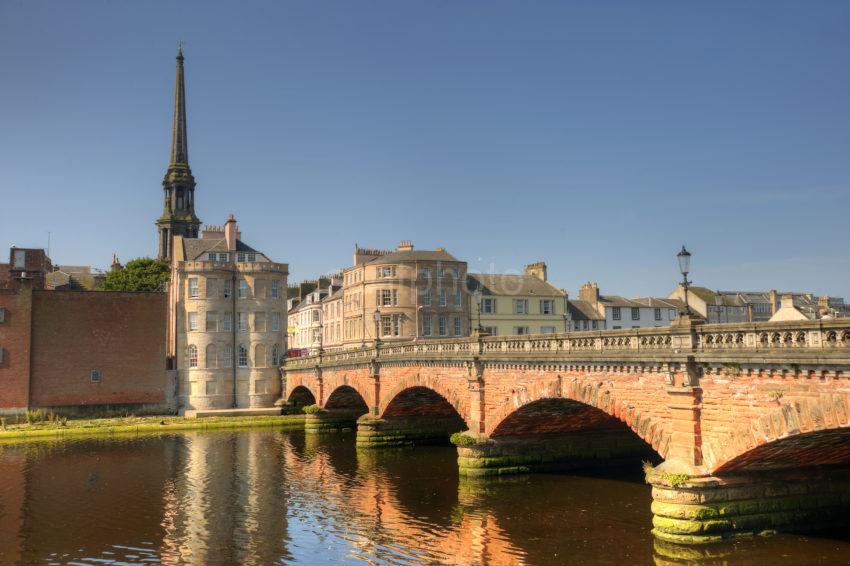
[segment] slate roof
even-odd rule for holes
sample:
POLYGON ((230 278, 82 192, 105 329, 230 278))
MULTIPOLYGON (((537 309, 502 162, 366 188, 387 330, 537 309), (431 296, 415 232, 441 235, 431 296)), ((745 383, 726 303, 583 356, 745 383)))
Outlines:
POLYGON ((549 283, 531 275, 513 275, 469 273, 467 277, 467 286, 472 292, 480 285, 482 289, 482 295, 488 295, 528 296, 530 295, 563 297, 564 292, 549 283))
MULTIPOLYGON (((219 239, 183 238, 185 256, 188 261, 197 260, 204 254, 208 252, 228 252, 226 239, 219 239)), ((261 253, 246 244, 241 240, 237 239, 236 248, 236 252, 261 253)))
POLYGON ((600 315, 590 302, 579 300, 568 300, 568 310, 571 320, 604 320, 604 317, 600 315))
POLYGON ((367 263, 372 265, 387 264, 418 261, 433 261, 456 262, 460 263, 460 261, 446 251, 431 250, 406 250, 393 252, 376 258, 367 263))

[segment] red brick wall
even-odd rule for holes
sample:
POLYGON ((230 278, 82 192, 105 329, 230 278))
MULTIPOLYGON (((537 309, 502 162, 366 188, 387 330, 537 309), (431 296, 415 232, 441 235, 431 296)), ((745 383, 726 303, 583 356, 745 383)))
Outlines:
POLYGON ((165 401, 167 384, 165 366, 167 295, 161 293, 79 292, 75 291, 33 291, 31 407, 52 407, 72 405, 137 404, 161 403, 165 401), (101 383, 91 383, 91 372, 94 368, 101 372, 101 383))
POLYGON ((0 323, 0 346, 3 350, 3 360, 0 364, 0 412, 14 412, 26 409, 28 404, 30 365, 30 329, 32 292, 27 289, 19 291, 0 289, 0 308, 5 308, 5 321, 0 323))

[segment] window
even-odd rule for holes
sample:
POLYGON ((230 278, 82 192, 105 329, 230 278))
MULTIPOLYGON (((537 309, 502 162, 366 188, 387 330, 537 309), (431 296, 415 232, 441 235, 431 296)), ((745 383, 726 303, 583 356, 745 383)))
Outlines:
POLYGON ((514 310, 515 314, 528 314, 528 303, 527 299, 514 299, 514 310))
POLYGON ((217 348, 215 344, 209 344, 206 349, 205 363, 205 367, 213 369, 218 367, 217 348))
POLYGON ((238 331, 243 332, 248 332, 248 313, 244 312, 237 312, 237 327, 238 331))
POLYGON ((208 311, 206 314, 205 327, 205 332, 218 332, 218 317, 217 312, 208 311))
POLYGON ((432 316, 427 315, 422 318, 422 332, 423 336, 432 336, 432 316))
POLYGON ((257 344, 255 347, 255 353, 253 367, 266 367, 266 348, 264 344, 257 344))
POLYGON ((218 256, 218 261, 223 262, 228 262, 229 260, 229 253, 219 253, 218 256))
POLYGON ((458 317, 454 317, 454 336, 461 336, 462 330, 462 326, 461 319, 458 317))
POLYGON ((387 336, 391 335, 392 329, 392 316, 381 316, 381 336, 387 336))
POLYGON ((542 326, 541 329, 541 334, 554 334, 555 332, 555 327, 553 326, 542 326))
POLYGON ((662 313, 660 308, 655 308, 654 311, 654 318, 657 322, 662 320, 662 313))
POLYGON ((211 261, 216 261, 217 259, 217 253, 215 252, 209 252, 208 255, 208 260, 211 261))
POLYGON ((189 298, 196 298, 199 296, 198 287, 198 278, 188 278, 189 298))
POLYGON ((320 312, 317 308, 312 310, 311 318, 311 322, 314 323, 319 323, 320 321, 320 312))
POLYGON ((549 299, 545 299, 540 301, 540 310, 541 314, 548 315, 554 314, 554 300, 549 299))
POLYGON ((492 336, 496 336, 498 335, 498 331, 497 327, 493 326, 484 326, 483 329, 488 335, 492 336))
POLYGON ((225 368, 232 368, 233 360, 233 350, 231 345, 225 345, 223 352, 222 361, 222 366, 225 368))
POLYGON ((445 275, 445 271, 443 267, 438 267, 438 276, 439 278, 443 278, 445 275))
POLYGON ((271 283, 271 298, 276 299, 280 298, 279 297, 279 281, 277 280, 272 280, 271 283))
POLYGON ((675 319, 676 313, 675 309, 668 309, 668 317, 671 321, 675 319))
POLYGON ((460 307, 462 298, 460 288, 455 291, 454 301, 454 305, 458 307, 460 307))
POLYGON ((245 262, 245 253, 239 252, 241 253, 237 253, 237 262, 245 262))
POLYGON ((26 263, 26 252, 22 250, 15 250, 14 255, 14 265, 15 269, 25 269, 26 263))
POLYGON ((447 304, 446 295, 445 289, 440 288, 439 293, 439 306, 444 308, 447 304))
POLYGON ((248 253, 246 257, 247 258, 247 262, 251 262, 252 263, 256 261, 256 254, 252 253, 248 253))
POLYGON ((525 326, 517 326, 519 327, 514 327, 514 334, 517 335, 528 335, 529 333, 529 328, 525 326))
POLYGON ((230 298, 232 295, 232 281, 226 279, 223 283, 223 297, 226 298, 230 298))
POLYGON ((280 347, 278 344, 274 344, 272 348, 271 354, 271 358, 272 366, 275 367, 279 366, 283 361, 281 357, 280 347))
POLYGON ((254 312, 254 332, 265 332, 267 329, 267 317, 265 312, 254 312))
POLYGON ((243 345, 239 345, 238 350, 238 354, 237 365, 241 368, 248 367, 248 352, 247 348, 243 345))
POLYGON ((447 324, 446 317, 441 316, 440 318, 439 316, 439 336, 447 336, 447 324))
POLYGON ((452 270, 452 275, 455 279, 459 279, 460 277, 460 272, 458 267, 453 267, 452 270))
POLYGON ((431 306, 431 293, 430 289, 424 289, 422 293, 422 302, 423 306, 431 306))
POLYGON ((380 293, 378 302, 380 306, 393 306, 394 302, 393 303, 394 296, 397 301, 397 290, 386 289, 382 289, 379 293, 380 293))
POLYGON ((198 367, 198 354, 197 347, 193 344, 188 346, 188 367, 193 368, 198 367))
POLYGON ((281 312, 271 312, 271 331, 277 332, 281 330, 281 312))
POLYGON ((423 278, 430 279, 431 277, 431 269, 427 267, 424 267, 420 269, 420 273, 423 278))
POLYGON ((631 320, 636 321, 636 320, 640 320, 640 309, 638 308, 632 307, 631 310, 631 320))
POLYGON ((194 331, 198 330, 197 312, 188 312, 188 331, 194 331))
POLYGON ((217 291, 218 283, 216 278, 209 277, 205 279, 205 286, 206 298, 215 298, 217 291))
POLYGON ((266 280, 258 279, 254 283, 254 294, 255 298, 266 298, 267 294, 267 284, 266 280))
POLYGON ((248 299, 248 283, 245 279, 240 279, 238 283, 238 299, 248 299))
POLYGON ((488 314, 496 314, 496 298, 483 298, 481 305, 481 312, 488 314))
POLYGON ((598 328, 598 321, 594 320, 592 322, 592 328, 593 330, 597 330, 598 328))
POLYGON ((588 322, 589 321, 585 320, 583 322, 583 330, 588 330, 589 327, 588 322))
POLYGON ((225 312, 223 319, 223 331, 233 331, 233 317, 231 312, 225 312))
POLYGON ((377 274, 378 278, 387 278, 395 276, 395 266, 382 266, 377 268, 377 274))
POLYGON ((4 308, 0 308, 0 323, 4 323, 5 322, 6 314, 6 309, 4 308))
POLYGON ((620 307, 613 307, 612 312, 612 316, 613 320, 621 320, 621 311, 620 307))
MULTIPOLYGON (((100 383, 101 381, 101 374, 99 370, 95 369, 90 371, 90 379, 91 383, 100 383)), ((2 362, 2 350, 0 350, 0 362, 2 362)))

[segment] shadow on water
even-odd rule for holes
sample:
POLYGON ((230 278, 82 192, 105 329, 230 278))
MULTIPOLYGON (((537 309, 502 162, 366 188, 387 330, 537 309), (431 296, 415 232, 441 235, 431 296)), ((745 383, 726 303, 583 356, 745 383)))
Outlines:
POLYGON ((651 536, 650 489, 643 481, 640 467, 522 476, 485 481, 458 478, 455 449, 442 447, 357 451, 353 434, 344 433, 319 436, 268 430, 49 443, 0 447, 0 564, 62 563, 269 564, 303 563, 450 564, 763 564, 769 561, 790 564, 846 564, 850 555, 850 536, 842 531, 815 536, 781 535, 687 549, 657 542, 651 536))

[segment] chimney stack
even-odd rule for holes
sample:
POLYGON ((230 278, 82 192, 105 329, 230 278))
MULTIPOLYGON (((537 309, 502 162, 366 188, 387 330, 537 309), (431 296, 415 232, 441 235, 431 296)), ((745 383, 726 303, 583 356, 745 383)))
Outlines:
POLYGON ((579 293, 579 300, 585 301, 591 303, 596 308, 599 298, 599 289, 597 283, 592 283, 588 282, 581 286, 579 293))
POLYGON ((236 251, 236 244, 238 236, 237 223, 232 213, 229 215, 224 227, 225 237, 228 251, 236 251))
POLYGON ((407 240, 403 240, 405 241, 401 241, 401 242, 397 248, 397 251, 413 251, 414 247, 411 241, 407 240))
POLYGON ((530 264, 525 266, 525 274, 533 276, 544 282, 548 281, 547 280, 547 267, 545 262, 542 261, 530 264))
POLYGON ((777 290, 773 289, 769 291, 770 309, 771 315, 775 314, 777 309, 777 290))

